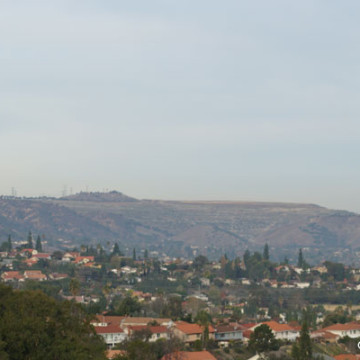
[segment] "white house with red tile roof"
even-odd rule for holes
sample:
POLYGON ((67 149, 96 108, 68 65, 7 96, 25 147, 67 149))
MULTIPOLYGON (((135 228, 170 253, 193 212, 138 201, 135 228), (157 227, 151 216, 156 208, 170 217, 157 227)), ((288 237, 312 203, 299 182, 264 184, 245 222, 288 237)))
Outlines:
POLYGON ((35 249, 29 248, 24 248, 26 249, 22 249, 19 254, 22 256, 28 256, 37 254, 39 252, 35 249))
POLYGON ((22 281, 24 281, 24 276, 18 271, 8 271, 1 274, 1 277, 4 282, 22 281))
POLYGON ((120 326, 122 320, 125 319, 125 316, 111 316, 99 314, 97 314, 95 318, 91 323, 94 326, 106 326, 111 324, 120 326))
POLYGON ((81 255, 80 254, 79 252, 67 252, 63 255, 62 260, 63 261, 68 262, 72 260, 74 260, 81 255))
POLYGON ((47 279, 46 275, 41 272, 42 271, 36 270, 28 270, 24 272, 24 275, 25 279, 41 281, 47 280, 47 279))
MULTIPOLYGON (((174 335, 181 339, 183 341, 187 343, 193 342, 197 340, 200 340, 204 331, 203 327, 197 324, 192 324, 182 321, 177 321, 179 322, 175 322, 175 327, 174 325, 173 331, 174 335)), ((215 339, 215 330, 210 324, 208 328, 209 330, 209 339, 215 339)))
POLYGON ((225 342, 233 340, 242 340, 243 338, 243 332, 248 329, 238 324, 222 324, 224 325, 219 325, 215 326, 215 340, 219 341, 223 341, 225 342))
POLYGON ((348 322, 350 323, 340 324, 334 324, 329 326, 322 329, 322 331, 326 331, 339 336, 340 337, 342 337, 347 336, 351 338, 355 338, 360 337, 360 324, 356 322, 348 322))
POLYGON ((268 326, 272 331, 276 339, 283 340, 295 341, 296 339, 299 335, 299 331, 287 324, 281 324, 275 321, 266 321, 268 322, 264 322, 257 324, 250 329, 253 330, 259 326, 264 324, 268 326))
POLYGON ((111 324, 112 325, 100 326, 95 326, 94 328, 97 334, 103 337, 104 340, 108 348, 112 348, 117 344, 118 344, 122 342, 127 338, 127 334, 124 331, 120 326, 111 324))
POLYGON ((147 326, 142 325, 138 326, 131 326, 127 327, 128 335, 131 335, 138 331, 148 330, 149 331, 151 335, 149 339, 149 342, 154 342, 160 339, 160 338, 165 339, 169 339, 170 337, 170 331, 168 327, 164 326, 147 326))
POLYGON ((32 257, 33 258, 37 258, 38 260, 43 259, 47 260, 51 260, 51 254, 45 253, 35 253, 37 254, 33 254, 32 257))
POLYGON ((26 265, 30 267, 36 264, 39 260, 37 258, 33 257, 29 258, 27 258, 23 261, 26 265))
POLYGON ((322 341, 331 342, 335 342, 341 337, 328 331, 321 329, 318 330, 312 331, 310 334, 310 338, 322 341))

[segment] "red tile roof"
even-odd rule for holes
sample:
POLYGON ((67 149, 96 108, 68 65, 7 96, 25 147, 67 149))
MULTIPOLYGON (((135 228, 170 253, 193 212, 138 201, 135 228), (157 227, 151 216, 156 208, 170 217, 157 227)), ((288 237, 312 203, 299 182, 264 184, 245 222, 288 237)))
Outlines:
POLYGON ((360 324, 355 322, 349 322, 351 323, 339 324, 341 323, 331 325, 322 329, 324 331, 332 331, 330 330, 339 331, 356 330, 360 330, 360 324))
POLYGON ((328 331, 320 329, 321 330, 316 330, 311 332, 311 337, 314 338, 321 338, 327 340, 335 339, 339 338, 339 335, 336 335, 328 331))
POLYGON ((36 253, 38 254, 34 254, 33 257, 45 259, 49 259, 51 258, 51 254, 45 253, 36 253))
POLYGON ((296 330, 287 324, 281 324, 275 321, 268 321, 260 324, 258 325, 264 324, 270 327, 272 331, 277 332, 290 331, 294 331, 296 330))
POLYGON ((190 352, 182 351, 163 356, 161 360, 216 360, 216 359, 212 354, 207 351, 190 352))
POLYGON ((101 334, 107 334, 122 333, 124 332, 119 326, 115 325, 110 325, 106 326, 94 326, 96 333, 101 334))
POLYGON ((24 278, 23 274, 22 276, 18 271, 6 271, 8 272, 4 272, 1 276, 3 279, 4 280, 8 280, 15 279, 20 280, 24 278))
POLYGON ((46 275, 41 272, 42 271, 36 270, 27 270, 29 271, 25 271, 24 274, 25 278, 30 279, 46 279, 46 275))
POLYGON ((228 324, 224 325, 219 325, 215 327, 216 332, 219 333, 223 333, 239 331, 243 331, 247 330, 244 326, 238 325, 233 325, 228 324))
POLYGON ((74 263, 89 262, 94 262, 94 256, 79 256, 75 258, 74 263))
MULTIPOLYGON (((192 324, 184 322, 177 322, 175 325, 177 329, 186 334, 202 334, 203 332, 203 327, 197 324, 192 324)), ((213 333, 215 332, 214 328, 210 325, 209 326, 209 333, 213 333)))
POLYGON ((245 330, 243 333, 243 337, 244 337, 248 339, 249 339, 251 335, 253 332, 252 330, 245 330))
POLYGON ((337 360, 359 360, 360 356, 358 355, 359 356, 352 354, 342 354, 334 356, 334 359, 337 360))

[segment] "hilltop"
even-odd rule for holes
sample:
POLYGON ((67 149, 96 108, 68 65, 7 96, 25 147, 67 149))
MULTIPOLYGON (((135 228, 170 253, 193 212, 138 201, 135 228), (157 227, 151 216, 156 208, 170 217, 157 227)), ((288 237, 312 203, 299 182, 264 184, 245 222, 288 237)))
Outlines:
POLYGON ((86 201, 97 202, 131 202, 138 201, 137 199, 127 196, 120 192, 116 191, 111 191, 109 192, 81 192, 77 194, 61 197, 60 200, 86 201))

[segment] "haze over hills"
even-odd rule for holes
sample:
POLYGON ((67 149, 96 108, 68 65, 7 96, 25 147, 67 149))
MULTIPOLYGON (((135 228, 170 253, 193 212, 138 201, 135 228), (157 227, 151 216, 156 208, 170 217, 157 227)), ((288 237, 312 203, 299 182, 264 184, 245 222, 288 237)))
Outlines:
POLYGON ((205 201, 180 201, 138 200, 115 191, 105 193, 82 193, 61 198, 17 198, 1 197, 0 202, 0 236, 4 241, 9 233, 16 240, 25 240, 27 232, 31 230, 34 234, 43 234, 52 246, 64 246, 67 240, 74 244, 101 244, 110 247, 116 240, 124 250, 130 251, 133 247, 155 251, 173 256, 193 256, 201 253, 217 260, 223 252, 231 256, 242 255, 247 248, 261 251, 266 241, 269 245, 274 259, 281 260, 286 256, 295 260, 298 249, 303 248, 307 261, 318 262, 325 258, 348 262, 356 262, 358 257, 356 252, 360 250, 360 216, 351 212, 332 210, 311 204, 205 201))

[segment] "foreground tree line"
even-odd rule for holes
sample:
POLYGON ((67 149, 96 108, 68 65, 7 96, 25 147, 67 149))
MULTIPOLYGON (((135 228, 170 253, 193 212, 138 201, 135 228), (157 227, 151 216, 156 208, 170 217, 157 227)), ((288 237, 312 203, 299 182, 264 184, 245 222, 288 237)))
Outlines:
POLYGON ((68 301, 59 302, 39 291, 20 290, 14 290, 10 287, 0 284, 0 360, 15 360, 22 359, 41 360, 45 359, 64 360, 72 359, 83 360, 91 359, 98 360, 106 359, 105 354, 105 346, 103 342, 95 333, 90 323, 90 318, 79 305, 68 301))

